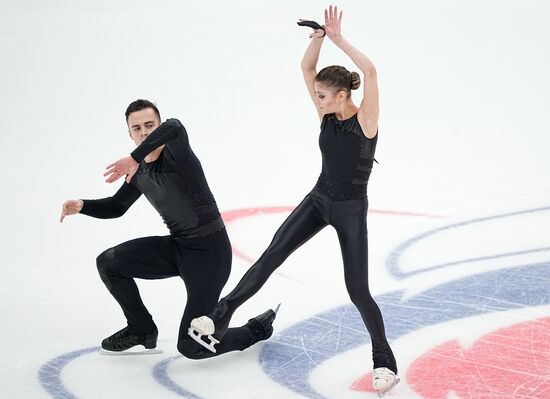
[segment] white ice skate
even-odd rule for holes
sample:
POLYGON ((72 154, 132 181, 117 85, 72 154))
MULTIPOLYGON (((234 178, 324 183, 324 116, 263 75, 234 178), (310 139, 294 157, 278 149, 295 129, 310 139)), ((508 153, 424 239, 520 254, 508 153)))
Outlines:
POLYGON ((194 340, 202 346, 215 354, 217 349, 213 346, 221 342, 212 336, 215 331, 215 326, 213 322, 209 317, 205 316, 201 316, 192 320, 190 326, 188 330, 188 335, 194 340), (205 339, 210 340, 206 343, 205 339))
POLYGON ((396 376, 394 372, 389 369, 384 367, 380 367, 373 370, 373 377, 372 384, 374 389, 377 393, 378 397, 382 397, 392 389, 401 380, 396 376))

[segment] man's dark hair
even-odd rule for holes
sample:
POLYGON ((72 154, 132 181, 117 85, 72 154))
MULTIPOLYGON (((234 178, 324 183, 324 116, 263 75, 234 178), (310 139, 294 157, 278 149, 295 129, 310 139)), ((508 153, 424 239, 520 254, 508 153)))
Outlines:
POLYGON ((128 122, 128 118, 131 113, 143 110, 149 108, 153 109, 158 118, 160 124, 161 120, 160 113, 158 109, 155 104, 150 101, 143 99, 138 99, 130 104, 127 108, 126 112, 125 113, 126 122, 128 122))

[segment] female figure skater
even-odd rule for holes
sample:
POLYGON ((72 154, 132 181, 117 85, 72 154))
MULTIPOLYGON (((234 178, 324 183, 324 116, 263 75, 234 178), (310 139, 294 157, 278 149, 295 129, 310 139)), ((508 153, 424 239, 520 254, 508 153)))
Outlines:
POLYGON ((368 283, 367 210, 367 183, 373 164, 378 134, 379 100, 376 71, 372 61, 347 41, 341 34, 342 11, 338 16, 337 7, 331 7, 325 11, 325 23, 324 28, 311 21, 299 21, 299 25, 318 27, 310 37, 312 38, 301 63, 303 74, 308 91, 316 107, 321 123, 321 129, 319 142, 322 155, 322 172, 315 187, 285 221, 276 233, 270 245, 257 261, 246 273, 233 291, 221 300, 208 316, 203 316, 192 321, 189 333, 198 343, 213 351, 216 342, 221 341, 228 327, 231 316, 239 306, 256 293, 288 256, 328 224, 334 227, 339 239, 343 260, 346 286, 352 301, 358 309, 371 337, 374 363, 373 386, 381 396, 398 383, 396 361, 386 338, 381 312, 370 294, 368 283), (325 34, 332 42, 348 55, 361 71, 364 79, 363 100, 358 108, 350 97, 351 91, 360 87, 360 75, 339 66, 329 66, 317 73, 316 66, 325 34))

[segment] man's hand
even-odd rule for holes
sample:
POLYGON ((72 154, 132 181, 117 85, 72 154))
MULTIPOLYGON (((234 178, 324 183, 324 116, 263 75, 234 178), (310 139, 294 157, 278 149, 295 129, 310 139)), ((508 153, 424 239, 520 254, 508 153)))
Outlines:
POLYGON ((65 216, 77 214, 80 212, 83 206, 83 201, 81 200, 69 200, 65 202, 64 202, 60 219, 60 223, 62 223, 65 216))
POLYGON ((134 160, 130 155, 117 161, 113 163, 106 167, 107 171, 103 175, 107 177, 106 182, 111 183, 117 180, 124 175, 126 175, 126 182, 129 183, 134 175, 137 171, 139 167, 139 163, 134 160))

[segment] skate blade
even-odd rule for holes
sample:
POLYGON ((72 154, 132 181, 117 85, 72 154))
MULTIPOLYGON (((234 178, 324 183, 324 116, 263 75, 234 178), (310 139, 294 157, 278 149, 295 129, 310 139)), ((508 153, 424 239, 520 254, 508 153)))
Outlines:
POLYGON ((401 380, 397 377, 396 377, 392 384, 382 390, 378 391, 377 394, 379 398, 385 397, 384 396, 388 393, 389 393, 391 389, 397 385, 400 381, 401 380))
POLYGON ((165 352, 161 349, 139 349, 131 348, 127 350, 123 351, 111 351, 101 348, 97 351, 102 355, 109 356, 117 356, 146 355, 161 354, 165 352))
POLYGON ((189 327, 188 331, 188 335, 199 344, 210 351, 214 353, 216 353, 216 349, 214 345, 219 343, 220 342, 211 335, 206 335, 206 338, 208 338, 210 342, 210 343, 207 342, 202 339, 202 336, 198 330, 192 327, 189 327))

